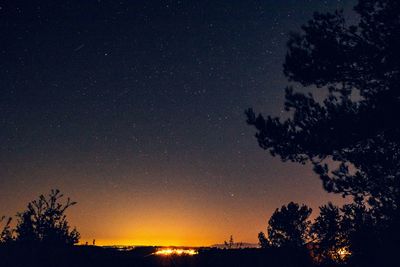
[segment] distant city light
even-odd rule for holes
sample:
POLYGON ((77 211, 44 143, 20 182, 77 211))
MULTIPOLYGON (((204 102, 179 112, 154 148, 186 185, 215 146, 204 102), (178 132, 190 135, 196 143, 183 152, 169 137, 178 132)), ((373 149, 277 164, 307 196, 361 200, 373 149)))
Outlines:
POLYGON ((155 252, 155 255, 167 256, 174 255, 182 256, 184 255, 188 255, 190 256, 198 254, 198 251, 193 249, 185 249, 167 248, 163 248, 158 250, 155 252))
POLYGON ((348 247, 342 247, 337 250, 337 254, 338 254, 340 260, 343 261, 347 260, 348 258, 351 254, 351 253, 348 247))

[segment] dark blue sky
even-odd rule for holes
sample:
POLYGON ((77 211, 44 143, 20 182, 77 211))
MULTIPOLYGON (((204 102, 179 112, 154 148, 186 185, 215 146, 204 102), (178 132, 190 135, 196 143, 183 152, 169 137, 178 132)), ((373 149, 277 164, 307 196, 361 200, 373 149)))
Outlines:
POLYGON ((289 32, 299 30, 315 11, 325 11, 340 8, 350 11, 354 1, 315 0, 255 1, 62 1, 7 1, 0 4, 0 168, 0 214, 11 215, 24 208, 24 203, 56 186, 79 202, 71 213, 72 221, 87 239, 95 237, 109 243, 124 239, 134 242, 151 239, 137 229, 154 226, 159 217, 164 217, 172 232, 157 240, 194 244, 195 237, 174 237, 172 224, 188 228, 203 238, 203 243, 217 241, 232 234, 245 241, 254 241, 273 210, 291 200, 307 203, 314 208, 334 197, 323 192, 320 181, 307 166, 279 162, 257 147, 253 129, 246 125, 243 111, 250 106, 267 114, 280 115, 283 107, 283 90, 286 84, 282 69, 289 32), (116 225, 123 225, 120 230, 111 231, 116 225))

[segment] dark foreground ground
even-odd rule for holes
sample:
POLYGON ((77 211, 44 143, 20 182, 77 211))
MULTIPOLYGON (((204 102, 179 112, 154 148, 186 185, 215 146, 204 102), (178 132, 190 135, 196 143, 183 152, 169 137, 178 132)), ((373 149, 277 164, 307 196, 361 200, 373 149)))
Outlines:
POLYGON ((164 256, 154 255, 155 248, 149 247, 137 248, 130 251, 119 251, 115 249, 107 248, 84 246, 78 246, 67 249, 49 248, 18 248, 16 247, 0 248, 0 267, 34 267, 38 266, 43 267, 62 267, 66 266, 71 267, 104 267, 108 266, 123 267, 146 266, 150 267, 163 266, 190 266, 194 267, 203 266, 216 266, 220 267, 247 266, 251 267, 264 266, 273 267, 308 266, 312 266, 308 257, 302 253, 279 250, 244 249, 236 250, 210 249, 200 249, 198 255, 190 256, 164 256))

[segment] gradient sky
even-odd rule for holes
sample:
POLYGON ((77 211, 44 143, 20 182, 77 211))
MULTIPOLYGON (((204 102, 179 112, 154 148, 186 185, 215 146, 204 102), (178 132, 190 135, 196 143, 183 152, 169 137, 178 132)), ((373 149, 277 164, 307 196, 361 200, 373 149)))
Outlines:
POLYGON ((168 1, 87 0, 83 1, 22 1, 11 0, 0 3, 0 215, 12 215, 24 209, 27 202, 55 187, 78 202, 68 213, 70 223, 79 229, 83 241, 96 239, 98 244, 207 245, 224 242, 232 234, 237 241, 257 242, 257 233, 266 228, 268 219, 275 208, 292 201, 309 204, 313 209, 330 200, 340 202, 340 197, 325 193, 319 180, 309 166, 281 162, 259 148, 253 135, 256 131, 245 124, 244 110, 250 106, 266 114, 280 115, 282 111, 285 80, 282 69, 289 32, 298 30, 311 16, 314 11, 325 11, 343 8, 349 12, 355 1, 318 0, 168 1))

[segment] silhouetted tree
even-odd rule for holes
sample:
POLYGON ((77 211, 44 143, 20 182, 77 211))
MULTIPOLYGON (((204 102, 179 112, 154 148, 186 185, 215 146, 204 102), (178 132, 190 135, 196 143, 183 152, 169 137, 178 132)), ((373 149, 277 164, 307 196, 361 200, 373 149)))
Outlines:
POLYGON ((311 162, 316 173, 320 176, 327 191, 368 200, 370 204, 386 212, 395 209, 400 203, 400 125, 397 118, 400 113, 400 37, 400 2, 396 0, 360 0, 354 10, 361 16, 358 24, 348 26, 341 11, 325 14, 316 13, 311 21, 302 27, 302 33, 293 34, 289 42, 284 71, 289 80, 307 88, 317 88, 319 100, 310 93, 295 92, 292 86, 287 87, 285 109, 293 116, 284 120, 269 116, 265 118, 261 115, 256 116, 251 109, 247 111, 248 123, 255 126, 258 131, 256 136, 261 147, 269 151, 273 155, 279 155, 284 161, 289 160, 302 163, 311 162))
POLYGON ((264 233, 262 232, 261 232, 258 234, 259 246, 264 249, 266 248, 269 248, 270 246, 269 242, 264 233))
POLYGON ((4 224, 0 233, 0 245, 3 244, 7 244, 13 241, 13 230, 11 227, 11 223, 12 219, 11 217, 7 218, 4 216, 2 217, 0 217, 0 225, 4 223, 4 224))
POLYGON ((268 238, 272 246, 279 247, 302 247, 306 243, 309 238, 309 227, 311 223, 309 216, 311 215, 312 209, 307 207, 305 204, 301 206, 296 203, 290 202, 287 206, 283 205, 280 210, 276 209, 269 221, 268 228, 268 238))
POLYGON ((231 234, 229 241, 224 241, 224 244, 226 248, 231 249, 233 248, 235 243, 234 242, 233 236, 231 234))
MULTIPOLYGON (((383 264, 386 260, 381 253, 381 248, 386 248, 385 240, 380 238, 382 232, 371 209, 368 209, 363 203, 354 203, 350 204, 344 205, 342 209, 343 214, 342 216, 341 229, 347 244, 352 254, 351 259, 352 261, 357 263, 358 266, 376 266, 380 265, 385 266, 391 266, 383 264), (379 256, 379 261, 376 260, 379 256)), ((381 226, 385 228, 385 225, 381 226)))
POLYGON ((312 226, 312 234, 314 241, 314 252, 321 262, 329 263, 334 262, 340 262, 344 260, 348 255, 344 254, 348 249, 348 242, 346 237, 341 228, 342 218, 339 208, 335 206, 331 203, 327 203, 329 204, 320 207, 320 214, 315 220, 312 226))
MULTIPOLYGON (((302 33, 293 34, 288 43, 288 50, 284 66, 284 73, 293 84, 286 88, 285 110, 289 113, 285 120, 276 117, 257 115, 250 109, 246 111, 248 123, 257 129, 256 137, 261 147, 267 150, 274 156, 280 156, 282 160, 303 163, 312 163, 315 172, 321 177, 325 189, 330 192, 353 196, 356 203, 372 207, 368 214, 374 222, 374 229, 380 232, 378 242, 385 248, 381 251, 395 251, 400 249, 400 158, 400 125, 398 117, 400 111, 400 0, 359 0, 354 10, 359 14, 357 25, 350 25, 346 22, 342 11, 325 14, 315 13, 312 19, 302 27, 302 33), (313 90, 318 93, 318 98, 311 93, 295 92, 294 85, 305 88, 309 91, 313 90)), ((369 240, 360 228, 356 234, 363 237, 358 240, 369 240)))
POLYGON ((25 244, 32 244, 39 243, 45 245, 59 246, 62 245, 72 245, 78 242, 80 235, 76 229, 70 230, 65 213, 68 208, 77 203, 73 202, 68 198, 65 204, 59 202, 63 196, 59 190, 51 190, 51 192, 48 196, 40 195, 38 199, 29 203, 26 211, 17 214, 18 220, 16 231, 16 241, 25 244))

